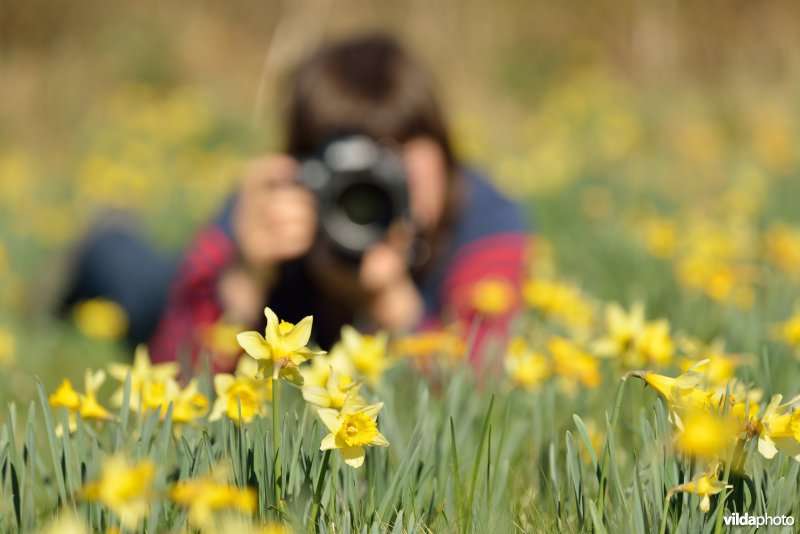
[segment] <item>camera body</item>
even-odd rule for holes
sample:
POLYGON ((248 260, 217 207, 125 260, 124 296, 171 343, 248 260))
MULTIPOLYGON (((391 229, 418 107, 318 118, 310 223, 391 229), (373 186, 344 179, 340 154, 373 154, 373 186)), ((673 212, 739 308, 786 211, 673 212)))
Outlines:
POLYGON ((319 206, 319 238, 337 254, 346 260, 359 261, 367 250, 383 239, 390 226, 396 221, 409 218, 408 181, 400 155, 396 150, 380 145, 368 137, 359 135, 337 138, 326 144, 315 156, 300 160, 299 181, 316 196, 319 206))

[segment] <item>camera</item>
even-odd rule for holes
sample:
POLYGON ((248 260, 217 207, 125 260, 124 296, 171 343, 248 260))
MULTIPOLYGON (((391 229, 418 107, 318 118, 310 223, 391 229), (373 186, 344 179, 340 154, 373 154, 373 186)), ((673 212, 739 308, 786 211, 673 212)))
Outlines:
POLYGON ((315 156, 300 160, 299 182, 315 194, 319 204, 319 226, 320 238, 344 259, 359 261, 366 251, 384 238, 390 226, 400 219, 409 218, 408 180, 398 151, 378 143, 366 136, 354 135, 335 139, 325 145, 315 156))

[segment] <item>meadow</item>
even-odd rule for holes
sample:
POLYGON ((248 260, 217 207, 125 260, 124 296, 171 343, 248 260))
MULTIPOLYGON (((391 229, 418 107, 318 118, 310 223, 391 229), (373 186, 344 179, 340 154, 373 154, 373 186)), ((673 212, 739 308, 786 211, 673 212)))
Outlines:
MULTIPOLYGON (((470 324, 434 335, 366 336, 345 329, 337 346, 306 348, 314 320, 281 325, 281 310, 272 310, 267 331, 253 334, 238 325, 218 324, 208 335, 207 354, 242 355, 235 374, 211 376, 207 371, 180 382, 176 366, 151 365, 145 352, 122 344, 127 319, 108 301, 89 301, 59 321, 46 312, 59 260, 101 210, 110 207, 138 212, 143 231, 169 255, 175 255, 232 190, 242 161, 277 145, 277 94, 270 77, 288 63, 259 32, 251 8, 199 11, 175 23, 182 8, 126 8, 125 16, 77 10, 65 27, 86 30, 78 39, 44 16, 29 32, 7 32, 0 60, 0 190, 0 532, 599 532, 752 532, 757 527, 724 524, 733 513, 800 519, 800 124, 798 59, 786 46, 791 9, 723 16, 729 40, 711 45, 698 28, 716 12, 671 13, 690 30, 675 34, 682 55, 659 41, 619 52, 617 34, 653 31, 648 12, 630 30, 627 13, 611 9, 607 23, 614 29, 592 41, 583 34, 598 13, 561 12, 540 4, 529 12, 510 0, 492 13, 472 2, 451 22, 455 37, 440 34, 416 1, 395 27, 434 67, 451 102, 452 127, 461 159, 487 171, 501 189, 527 207, 532 223, 528 274, 512 342, 481 368, 469 366, 470 324), (750 66, 746 20, 774 31, 766 47, 773 63, 750 66), (478 59, 471 66, 446 61, 461 46, 478 59), (538 27, 538 39, 523 30, 538 27)), ((473 305, 489 318, 515 303, 503 281, 487 280, 475 288, 473 305)), ((316 28, 325 17, 291 14, 271 29, 316 28)), ((370 2, 361 24, 397 19, 399 11, 370 2)), ((455 2, 442 2, 439 15, 455 14, 455 2)), ((285 52, 312 45, 290 40, 285 52)), ((793 522, 767 531, 796 532, 793 522)))

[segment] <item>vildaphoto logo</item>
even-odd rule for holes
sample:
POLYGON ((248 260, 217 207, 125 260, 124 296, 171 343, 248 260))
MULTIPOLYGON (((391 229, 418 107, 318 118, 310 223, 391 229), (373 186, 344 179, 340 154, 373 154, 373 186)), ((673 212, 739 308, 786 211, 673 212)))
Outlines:
POLYGON ((726 526, 791 526, 795 524, 795 517, 790 516, 751 515, 747 513, 741 514, 737 512, 731 515, 725 515, 723 519, 726 526))

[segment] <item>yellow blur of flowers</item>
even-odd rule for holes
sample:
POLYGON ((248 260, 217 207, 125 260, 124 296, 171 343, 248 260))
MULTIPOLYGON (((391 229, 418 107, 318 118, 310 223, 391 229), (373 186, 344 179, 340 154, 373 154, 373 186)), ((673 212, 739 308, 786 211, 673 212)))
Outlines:
POLYGON ((393 363, 388 356, 388 335, 382 331, 374 335, 362 334, 350 325, 344 325, 341 330, 341 339, 331 350, 331 361, 334 368, 351 377, 363 377, 367 383, 374 387, 378 385, 386 369, 393 363))
POLYGON ((304 386, 302 393, 306 402, 318 407, 325 408, 342 409, 348 394, 357 396, 360 384, 351 377, 335 370, 331 370, 325 388, 314 386, 304 386))
POLYGON ((510 341, 504 361, 507 374, 514 384, 518 385, 531 390, 536 389, 550 376, 551 371, 549 362, 545 356, 530 349, 525 339, 521 337, 515 337, 510 341))
POLYGON ((557 281, 540 278, 534 278, 526 282, 523 287, 523 296, 528 306, 542 314, 545 318, 549 318, 571 327, 580 328, 588 328, 594 322, 594 309, 589 300, 575 287, 557 281))
POLYGON ((788 456, 800 462, 800 411, 796 410, 797 405, 800 405, 800 396, 781 406, 782 395, 774 395, 769 403, 756 426, 759 437, 758 444, 758 449, 761 455, 768 459, 772 459, 779 450, 788 456), (791 411, 792 407, 796 409, 791 411))
POLYGON ((98 298, 80 302, 73 307, 73 317, 77 326, 85 336, 97 339, 114 340, 122 337, 126 334, 128 327, 128 318, 124 311, 118 304, 106 299, 98 298))
POLYGON ((669 322, 665 319, 647 322, 645 318, 644 306, 640 303, 634 304, 628 313, 618 303, 612 303, 606 307, 605 322, 605 334, 594 342, 591 346, 592 351, 600 356, 617 358, 622 365, 628 367, 635 367, 647 364, 654 364, 662 367, 667 365, 671 362, 675 352, 675 344, 671 336, 669 322))
POLYGON ((383 406, 382 402, 371 405, 354 395, 352 390, 348 395, 341 410, 323 408, 318 410, 318 415, 330 432, 323 439, 320 447, 322 451, 338 449, 342 458, 350 467, 358 468, 363 465, 366 453, 365 446, 389 446, 389 442, 379 431, 377 425, 377 416, 383 406))
POLYGON ((268 306, 264 311, 267 321, 265 336, 253 331, 244 332, 237 335, 237 341, 248 354, 259 362, 259 372, 261 377, 271 376, 273 379, 282 378, 299 386, 303 386, 303 376, 299 371, 298 366, 315 355, 324 354, 324 352, 315 352, 306 347, 310 338, 313 319, 309 316, 302 319, 297 325, 279 320, 277 316, 268 306))
POLYGON ((675 442, 677 450, 691 456, 705 459, 711 461, 723 457, 739 433, 741 426, 736 419, 728 415, 695 408, 689 408, 682 418, 682 427, 675 442))
POLYGON ((794 313, 784 321, 773 325, 772 330, 772 334, 773 338, 786 344, 795 349, 800 348, 800 305, 796 305, 794 313))
POLYGON ((131 410, 142 411, 142 394, 145 389, 149 390, 152 383, 163 383, 169 380, 174 380, 180 371, 180 366, 176 361, 153 365, 150 360, 146 345, 139 345, 135 352, 133 365, 117 363, 111 363, 107 366, 109 374, 121 384, 117 391, 111 396, 111 401, 114 406, 121 407, 123 402, 124 385, 128 375, 130 374, 130 392, 129 403, 131 410))
POLYGON ((118 454, 108 458, 103 462, 100 477, 96 480, 85 485, 82 491, 83 498, 101 503, 114 513, 119 519, 123 527, 132 530, 136 529, 149 512, 149 503, 155 496, 153 485, 156 473, 156 466, 152 460, 146 459, 132 464, 126 457, 118 454))
POLYGON ((10 366, 16 362, 16 340, 10 331, 0 326, 0 367, 5 366, 10 366))
POLYGON ((774 264, 789 277, 794 280, 800 279, 800 228, 778 223, 769 227, 763 236, 766 255, 767 259, 774 264))
POLYGON ((560 384, 569 391, 574 391, 577 382, 586 387, 593 388, 599 386, 601 382, 601 376, 599 370, 599 361, 583 350, 573 342, 565 338, 554 336, 547 343, 547 349, 553 360, 553 371, 563 379, 560 384))
POLYGON ((188 518, 189 524, 196 528, 210 532, 215 528, 215 513, 221 510, 232 509, 251 515, 257 510, 257 494, 252 488, 238 488, 213 475, 200 478, 182 480, 174 484, 170 490, 170 497, 173 502, 184 507, 188 508, 188 518))
POLYGON ((392 341, 391 348, 393 353, 402 356, 423 359, 434 357, 448 361, 457 361, 464 357, 466 348, 463 336, 453 328, 423 331, 403 336, 392 341))
POLYGON ((241 358, 234 375, 221 373, 214 376, 214 386, 217 397, 210 415, 209 420, 214 421, 218 420, 224 415, 238 424, 240 420, 244 423, 250 423, 256 416, 263 417, 268 413, 268 402, 272 397, 272 385, 271 381, 260 380, 255 377, 257 373, 257 363, 252 358, 241 358))
POLYGON ((475 310, 481 314, 490 317, 502 315, 511 310, 516 304, 517 299, 516 292, 513 286, 509 281, 499 278, 489 278, 481 280, 474 285, 472 289, 471 298, 472 305, 475 310))
MULTIPOLYGON (((80 414, 83 420, 91 420, 104 421, 113 419, 112 414, 99 403, 96 396, 97 392, 104 382, 106 377, 105 372, 101 370, 93 372, 89 368, 85 372, 85 394, 81 394, 75 391, 70 381, 65 378, 55 392, 49 397, 49 405, 54 408, 65 408, 68 414, 69 432, 74 432, 77 427, 77 414, 80 414)), ((60 422, 55 429, 57 435, 63 435, 64 429, 60 422)))

